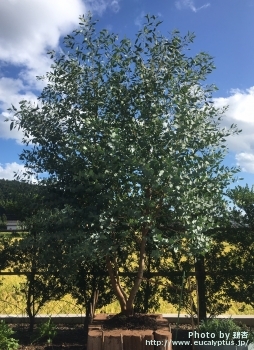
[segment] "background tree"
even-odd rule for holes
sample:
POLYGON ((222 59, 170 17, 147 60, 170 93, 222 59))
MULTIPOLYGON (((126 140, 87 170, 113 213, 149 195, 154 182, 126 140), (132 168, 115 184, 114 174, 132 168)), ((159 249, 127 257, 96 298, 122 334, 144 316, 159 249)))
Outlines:
POLYGON ((16 292, 24 296, 26 304, 26 311, 30 320, 30 330, 33 330, 34 318, 45 303, 51 300, 57 300, 65 295, 70 289, 70 284, 67 277, 74 273, 72 271, 66 274, 66 266, 74 266, 68 261, 69 247, 66 249, 64 242, 57 239, 54 233, 54 217, 53 212, 49 209, 56 207, 56 203, 61 209, 61 204, 64 193, 60 191, 57 192, 51 191, 45 186, 39 186, 34 184, 16 181, 0 180, 0 203, 2 212, 10 217, 15 216, 27 230, 21 239, 14 239, 12 234, 1 238, 0 245, 0 268, 22 273, 26 273, 26 280, 16 292), (40 223, 47 220, 50 231, 45 231, 40 223))
POLYGON ((224 237, 230 248, 228 250, 226 255, 228 260, 227 269, 230 280, 226 283, 224 287, 229 297, 236 301, 248 304, 253 308, 254 306, 254 289, 253 285, 254 269, 253 254, 254 256, 254 185, 251 189, 247 184, 245 187, 239 186, 226 192, 232 201, 234 206, 231 211, 230 221, 226 229, 221 232, 221 238, 224 237))
POLYGON ((41 196, 39 187, 33 184, 14 180, 10 180, 0 179, 0 216, 2 215, 14 217, 21 221, 25 220, 26 217, 30 217, 34 213, 38 210, 41 196), (33 203, 32 198, 35 198, 34 202, 33 203))
POLYGON ((1 267, 19 273, 26 275, 26 281, 22 283, 17 291, 18 294, 24 295, 26 304, 26 310, 30 323, 30 330, 33 331, 34 321, 35 317, 46 302, 53 300, 58 300, 69 292, 71 288, 68 282, 68 277, 75 272, 75 264, 71 264, 69 245, 62 240, 60 242, 58 235, 54 234, 54 228, 61 223, 55 223, 55 217, 48 212, 44 212, 42 210, 25 221, 27 232, 22 238, 5 237, 1 239, 0 246, 0 261, 1 267), (51 230, 50 232, 45 232, 40 224, 40 220, 47 220, 51 230))
POLYGON ((21 101, 19 111, 14 107, 9 110, 14 113, 10 126, 24 129, 24 145, 32 144, 33 148, 24 150, 20 157, 28 170, 37 173, 47 172, 49 176, 41 182, 62 191, 69 197, 66 208, 61 211, 61 215, 70 217, 76 225, 76 230, 71 232, 62 228, 58 235, 62 237, 70 234, 77 243, 74 249, 77 258, 84 255, 94 260, 98 253, 104 259, 114 291, 124 312, 131 313, 135 297, 140 287, 145 267, 145 258, 148 239, 156 244, 157 254, 164 245, 181 248, 182 238, 188 239, 188 253, 197 255, 207 250, 209 241, 204 239, 206 231, 215 225, 213 217, 217 214, 225 212, 225 202, 222 197, 223 190, 232 180, 237 169, 222 166, 225 137, 238 132, 234 124, 229 130, 219 128, 219 124, 224 110, 216 109, 213 105, 211 99, 215 86, 207 86, 202 83, 214 68, 211 56, 202 53, 190 58, 185 51, 194 38, 193 33, 182 37, 175 31, 169 39, 157 31, 160 24, 154 16, 147 16, 143 28, 138 32, 134 43, 125 38, 118 42, 116 34, 109 34, 105 29, 96 34, 96 25, 89 16, 80 18, 80 27, 65 38, 66 53, 60 55, 49 52, 54 61, 51 72, 42 77, 47 83, 40 96, 37 107, 26 101, 21 101), (137 275, 129 291, 123 289, 118 272, 126 257, 134 254, 137 258, 137 275), (170 230, 167 220, 174 222, 180 219, 184 230, 176 233, 170 230))
POLYGON ((86 311, 85 324, 86 335, 88 335, 88 327, 92 320, 93 315, 90 312, 109 304, 115 300, 115 296, 111 288, 109 277, 106 270, 104 262, 99 255, 97 261, 83 260, 79 267, 77 274, 73 276, 73 279, 68 281, 71 283, 71 295, 76 299, 79 304, 84 306, 86 311), (98 298, 95 298, 96 293, 98 293, 98 298), (91 305, 95 309, 91 310, 91 305))
POLYGON ((3 229, 5 230, 7 226, 7 218, 4 211, 0 209, 1 214, 0 215, 0 230, 3 229))
POLYGON ((33 330, 35 316, 46 303, 52 300, 58 300, 67 293, 71 293, 74 298, 86 309, 86 320, 89 320, 90 306, 95 290, 99 291, 98 307, 111 302, 114 297, 107 286, 110 280, 105 274, 105 265, 103 270, 100 258, 95 262, 73 259, 71 249, 73 242, 69 241, 59 240, 58 232, 63 226, 72 230, 71 221, 67 216, 64 222, 58 221, 57 210, 51 210, 57 206, 62 209, 62 202, 68 203, 63 191, 55 191, 45 187, 39 187, 35 185, 14 181, 2 180, 0 186, 3 212, 7 212, 18 216, 27 230, 21 239, 15 238, 11 235, 3 237, 0 241, 0 269, 7 269, 19 273, 26 273, 26 281, 16 290, 17 294, 23 295, 26 303, 26 311, 30 320, 30 330, 33 330), (48 222, 46 230, 44 222, 48 222))
MULTIPOLYGON (((205 280, 204 284, 205 306, 205 310, 203 312, 210 315, 209 317, 214 317, 225 313, 231 307, 232 299, 227 292, 227 284, 230 276, 226 273, 227 269, 230 265, 230 261, 225 252, 225 242, 217 240, 213 238, 210 249, 204 256, 204 266, 205 280)), ((183 309, 190 315, 198 317, 200 313, 200 306, 198 298, 198 288, 196 276, 191 276, 190 273, 195 273, 195 257, 184 256, 180 251, 171 253, 170 258, 172 261, 171 265, 165 263, 165 266, 162 266, 162 272, 171 271, 172 275, 169 279, 170 283, 166 284, 160 293, 163 299, 177 307, 179 306, 179 300, 182 284, 182 276, 174 275, 172 274, 176 271, 185 271, 185 276, 183 292, 181 304, 183 309)))

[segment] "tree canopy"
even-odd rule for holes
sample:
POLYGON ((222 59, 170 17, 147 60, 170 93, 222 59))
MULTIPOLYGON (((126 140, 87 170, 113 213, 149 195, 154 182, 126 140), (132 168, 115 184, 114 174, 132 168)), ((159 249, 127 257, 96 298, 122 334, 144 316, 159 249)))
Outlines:
POLYGON ((176 30, 168 39, 158 31, 160 24, 155 16, 147 16, 142 29, 137 33, 135 43, 126 38, 119 41, 117 36, 104 30, 96 33, 96 24, 90 15, 80 17, 79 28, 64 39, 65 53, 48 52, 53 60, 52 70, 41 78, 46 84, 35 106, 28 101, 21 101, 19 109, 13 106, 9 111, 13 114, 10 127, 20 127, 24 132, 23 144, 32 146, 21 153, 20 157, 29 172, 49 174, 40 182, 64 194, 65 208, 58 212, 74 220, 76 229, 72 230, 61 228, 59 235, 71 234, 74 241, 78 242, 73 249, 73 259, 82 256, 96 257, 99 253, 104 259, 111 279, 112 286, 123 310, 131 311, 135 297, 141 283, 146 262, 147 243, 152 244, 154 256, 159 255, 165 246, 174 249, 185 249, 188 254, 197 255, 208 250, 209 238, 206 233, 217 224, 214 218, 225 214, 226 203, 222 194, 238 170, 221 165, 227 150, 225 145, 226 137, 239 132, 234 124, 228 129, 221 128, 220 124, 225 108, 219 109, 213 105, 212 94, 216 89, 214 85, 209 86, 204 83, 207 76, 214 69, 212 57, 202 52, 193 57, 187 55, 188 46, 194 41, 194 35, 189 33, 182 38, 176 30), (137 277, 129 291, 125 291, 121 284, 118 272, 130 254, 136 254, 137 277))

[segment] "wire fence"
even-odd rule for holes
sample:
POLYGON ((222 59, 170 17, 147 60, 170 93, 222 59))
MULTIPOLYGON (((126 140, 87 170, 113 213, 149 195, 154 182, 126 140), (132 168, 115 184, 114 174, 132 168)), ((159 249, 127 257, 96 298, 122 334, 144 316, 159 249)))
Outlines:
MULTIPOLYGON (((6 273, 0 275, 0 317, 16 317, 14 316, 26 317, 28 316, 27 309, 27 299, 23 284, 26 282, 26 277, 24 276, 12 273, 6 273)), ((82 305, 78 305, 76 301, 71 296, 67 294, 62 298, 58 300, 52 300, 47 302, 41 307, 35 317, 42 317, 54 315, 60 317, 83 317, 85 314, 85 310, 82 305)), ((35 305, 33 305, 33 310, 38 306, 35 300, 35 305)))
MULTIPOLYGON (((24 287, 24 283, 28 281, 26 276, 30 273, 2 272, 0 271, 0 318, 5 317, 28 317, 27 306, 27 296, 24 287)), ((85 306, 80 304, 69 294, 68 294, 58 300, 52 300, 45 303, 36 314, 36 318, 42 318, 51 316, 64 318, 77 317, 84 318, 86 314, 85 306)), ((181 271, 172 271, 170 272, 158 272, 144 273, 144 279, 154 277, 163 277, 182 276, 183 272, 181 271)), ((126 275, 135 277, 137 273, 120 273, 119 275, 125 276, 126 275)), ((195 272, 188 272, 185 276, 196 276, 195 272)), ((38 305, 35 301, 31 309, 35 311, 38 305)), ((230 273, 227 271, 220 271, 221 275, 230 273)), ((206 273, 206 276, 211 276, 213 273, 206 273)), ((218 277, 218 273, 214 273, 218 277)))
MULTIPOLYGON (((0 271, 0 317, 28 317, 27 306, 27 297, 24 285, 27 281, 27 277, 30 273, 23 272, 15 273, 17 272, 0 271)), ((67 318, 76 317, 84 318, 86 314, 85 306, 80 305, 69 293, 59 300, 52 300, 45 303, 36 314, 36 318, 42 318, 51 316, 67 318)), ((144 280, 147 277, 156 277, 156 276, 165 277, 175 275, 181 276, 183 272, 179 271, 164 274, 160 272, 150 273, 151 276, 149 276, 144 272, 144 280)), ((130 276, 135 277, 137 273, 133 272, 121 273, 120 271, 120 275, 125 276, 130 276)), ((32 311, 37 308, 38 304, 35 301, 31 308, 32 311)), ((102 309, 109 309, 106 311, 112 313, 112 309, 109 304, 109 308, 106 307, 102 309)), ((195 275, 194 273, 190 273, 190 275, 195 275)))

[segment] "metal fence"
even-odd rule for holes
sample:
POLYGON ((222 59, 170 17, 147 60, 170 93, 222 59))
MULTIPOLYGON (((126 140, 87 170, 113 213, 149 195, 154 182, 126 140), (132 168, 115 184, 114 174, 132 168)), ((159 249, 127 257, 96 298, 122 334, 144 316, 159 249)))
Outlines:
MULTIPOLYGON (((24 275, 20 275, 13 273, 3 272, 5 273, 0 273, 0 319, 8 319, 9 324, 13 318, 17 324, 17 317, 20 321, 28 320, 28 314, 26 308, 26 295, 22 285, 26 279, 24 275)), ((59 300, 53 300, 46 303, 41 308, 36 315, 36 319, 41 318, 42 320, 51 316, 55 318, 62 319, 63 323, 68 322, 72 323, 70 319, 80 320, 76 323, 83 323, 85 314, 84 306, 78 304, 70 295, 66 295, 59 300), (67 317, 70 320, 66 320, 67 317)), ((32 309, 36 309, 36 302, 32 309)))
MULTIPOLYGON (((7 318, 11 321, 14 317, 17 324, 17 316, 24 321, 24 319, 28 320, 28 316, 26 304, 26 295, 22 287, 22 283, 26 282, 26 275, 29 273, 3 272, 0 271, 0 319, 7 318)), ((42 319, 42 320, 51 316, 58 319, 58 321, 62 320, 65 323, 83 323, 84 321, 86 312, 85 307, 79 304, 70 295, 66 295, 59 300, 50 301, 44 304, 36 315, 36 319, 42 319)), ((148 275, 145 271, 144 277, 163 277, 182 276, 183 272, 181 271, 173 271, 171 272, 155 272, 148 275)), ((136 273, 119 273, 123 276, 136 276, 136 273)), ((190 272, 185 275, 187 276, 195 276, 195 272, 190 272)), ((225 271, 221 271, 221 274, 229 273, 225 271)), ((212 273, 208 273, 206 276, 213 275, 212 273)), ((35 309, 36 305, 34 305, 35 309)))

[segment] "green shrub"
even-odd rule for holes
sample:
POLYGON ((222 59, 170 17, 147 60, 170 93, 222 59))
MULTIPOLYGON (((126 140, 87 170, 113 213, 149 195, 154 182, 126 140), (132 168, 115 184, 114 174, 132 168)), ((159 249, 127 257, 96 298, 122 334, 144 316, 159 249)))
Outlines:
POLYGON ((3 350, 14 350, 18 349, 19 345, 18 346, 18 341, 13 338, 11 338, 11 335, 15 333, 13 331, 8 325, 7 326, 3 320, 0 323, 0 349, 3 350))
POLYGON ((47 342, 48 344, 52 344, 52 341, 54 337, 55 337, 57 333, 56 326, 52 323, 51 318, 50 316, 48 320, 49 321, 47 321, 39 326, 38 328, 39 332, 39 335, 32 343, 40 339, 47 338, 47 342))
POLYGON ((208 333, 210 334, 214 332, 215 336, 212 340, 221 340, 220 335, 219 337, 220 332, 230 334, 228 339, 229 341, 233 341, 237 344, 238 343, 238 339, 242 339, 243 340, 241 336, 241 332, 247 332, 248 334, 247 338, 245 338, 246 343, 247 342, 252 342, 254 338, 254 333, 250 331, 246 325, 239 324, 239 325, 235 323, 233 319, 229 318, 225 319, 212 318, 214 319, 209 319, 200 323, 199 330, 200 333, 208 333))

